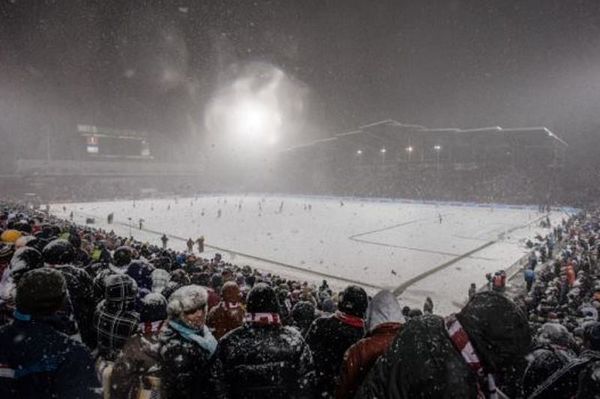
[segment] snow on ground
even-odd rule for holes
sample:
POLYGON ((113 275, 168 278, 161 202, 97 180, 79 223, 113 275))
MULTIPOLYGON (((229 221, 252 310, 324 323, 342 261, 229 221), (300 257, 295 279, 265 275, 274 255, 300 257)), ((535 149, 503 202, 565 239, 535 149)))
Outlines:
MULTIPOLYGON (((458 309, 465 300, 470 283, 485 284, 485 273, 507 268, 525 254, 524 241, 537 235, 549 232, 539 227, 540 214, 535 209, 479 206, 462 206, 410 203, 399 201, 354 200, 318 197, 230 196, 202 196, 195 198, 151 199, 134 201, 119 201, 52 205, 51 212, 65 219, 73 210, 75 222, 84 224, 86 216, 96 216, 96 227, 113 229, 122 236, 131 234, 137 239, 160 245, 160 233, 171 235, 169 245, 176 249, 185 249, 184 239, 205 236, 207 246, 214 246, 234 263, 241 265, 246 264, 286 276, 318 282, 324 278, 337 287, 342 287, 353 281, 364 284, 371 294, 378 288, 396 289, 409 280, 448 262, 448 267, 415 282, 404 289, 400 296, 401 302, 420 308, 426 296, 432 296, 438 314, 446 314, 458 309), (108 226, 105 218, 113 211, 115 224, 108 226), (143 230, 138 229, 139 219, 144 219, 143 230), (487 244, 485 248, 463 256, 487 244)), ((558 223, 566 214, 556 211, 549 214, 552 224, 558 223)))

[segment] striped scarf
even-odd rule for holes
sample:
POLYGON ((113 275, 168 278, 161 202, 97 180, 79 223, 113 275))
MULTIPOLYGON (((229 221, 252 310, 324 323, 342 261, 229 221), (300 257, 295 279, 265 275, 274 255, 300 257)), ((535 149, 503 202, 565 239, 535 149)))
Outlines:
POLYGON ((281 325, 281 320, 279 314, 275 313, 247 313, 244 319, 245 322, 250 323, 261 326, 277 326, 281 325))
MULTIPOLYGON (((463 358, 471 369, 478 377, 480 379, 487 379, 487 384, 488 394, 487 398, 492 399, 498 399, 498 393, 493 376, 484 372, 481 362, 466 332, 458 320, 453 315, 445 318, 445 327, 455 348, 460 352, 463 358)), ((481 386, 478 382, 478 399, 484 399, 487 397, 482 390, 481 386)))

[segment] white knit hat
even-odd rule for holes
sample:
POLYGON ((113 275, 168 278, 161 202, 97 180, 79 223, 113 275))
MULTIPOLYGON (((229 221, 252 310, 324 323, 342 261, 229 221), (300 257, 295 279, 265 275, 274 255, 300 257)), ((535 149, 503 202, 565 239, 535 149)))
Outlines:
POLYGON ((185 312, 193 311, 194 310, 207 307, 208 294, 205 288, 197 285, 187 285, 176 290, 169 298, 167 309, 168 315, 171 317, 179 317, 185 312))

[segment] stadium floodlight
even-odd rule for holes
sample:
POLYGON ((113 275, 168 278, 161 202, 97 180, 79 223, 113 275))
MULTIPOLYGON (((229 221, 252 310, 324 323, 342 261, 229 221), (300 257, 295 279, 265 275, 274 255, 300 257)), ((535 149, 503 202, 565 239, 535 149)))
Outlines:
POLYGON ((433 147, 435 151, 439 151, 443 148, 439 145, 434 145, 434 147, 433 147))
POLYGON ((412 146, 408 146, 407 148, 406 146, 406 150, 409 154, 410 153, 413 151, 413 147, 412 146))
POLYGON ((383 155, 384 154, 386 153, 386 148, 381 148, 380 151, 383 155))
POLYGON ((358 155, 362 155, 363 153, 364 152, 360 149, 356 151, 357 156, 358 155))

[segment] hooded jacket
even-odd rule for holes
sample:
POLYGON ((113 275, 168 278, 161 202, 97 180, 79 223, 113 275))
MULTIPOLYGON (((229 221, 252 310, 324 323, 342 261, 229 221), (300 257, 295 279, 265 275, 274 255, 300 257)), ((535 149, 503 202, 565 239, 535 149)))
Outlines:
MULTIPOLYGON (((447 332, 444 319, 433 314, 414 318, 404 325, 387 352, 380 358, 372 369, 355 397, 360 398, 401 398, 405 399, 418 397, 437 398, 478 398, 478 384, 484 384, 470 367, 454 344, 447 332)), ((484 292, 475 295, 456 316, 467 334, 486 373, 497 373, 523 358, 527 352, 530 342, 529 327, 525 315, 512 301, 500 294, 493 292, 484 292)))
POLYGON ((386 290, 382 290, 374 296, 367 309, 366 325, 367 333, 366 337, 353 344, 345 353, 340 375, 340 380, 336 392, 336 398, 342 399, 352 397, 376 361, 389 347, 400 329, 404 319, 400 305, 392 293, 386 290))

